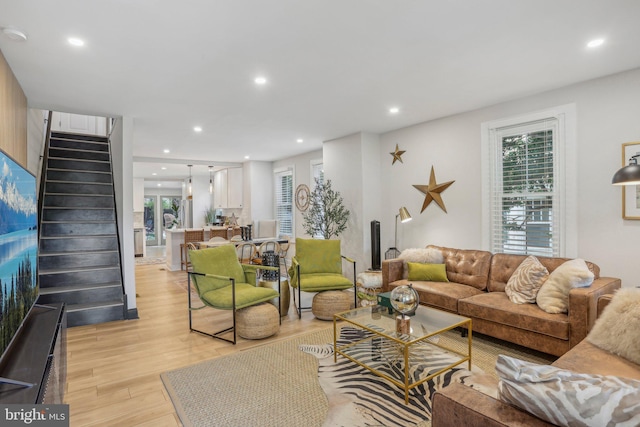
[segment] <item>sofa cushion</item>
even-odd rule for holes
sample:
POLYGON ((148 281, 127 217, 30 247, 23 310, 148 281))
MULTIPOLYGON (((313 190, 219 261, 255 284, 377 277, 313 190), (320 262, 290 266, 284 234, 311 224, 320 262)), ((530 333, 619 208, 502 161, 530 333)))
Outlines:
POLYGON ((588 268, 584 260, 580 259, 573 259, 566 262, 550 273, 549 277, 540 289, 536 297, 537 304, 545 311, 549 313, 565 313, 568 311, 569 299, 569 293, 572 288, 579 287, 586 287, 590 286, 594 279, 594 275, 588 268))
MULTIPOLYGON (((491 259, 490 271, 488 283, 488 290, 491 292, 495 291, 504 292, 507 282, 521 263, 527 256, 525 255, 519 255, 496 253, 491 259)), ((550 273, 567 261, 571 260, 570 258, 548 257, 537 256, 537 259, 550 273)), ((596 264, 587 261, 586 263, 589 269, 594 275, 594 279, 599 278, 599 268, 596 264)))
POLYGON ((403 250, 398 258, 403 261, 403 279, 408 279, 408 262, 419 263, 424 263, 443 264, 443 254, 439 249, 432 247, 428 247, 426 248, 411 248, 403 250))
POLYGON ((543 311, 536 304, 524 304, 520 305, 512 303, 504 292, 488 292, 469 297, 459 301, 458 306, 459 314, 467 317, 483 319, 492 322, 546 335, 563 340, 569 340, 570 326, 568 316, 564 314, 550 314, 543 311))
POLYGON ((635 363, 640 365, 640 340, 638 336, 640 329, 640 288, 622 288, 615 293, 611 301, 605 308, 601 316, 597 319, 593 328, 585 339, 603 349, 609 351, 635 363))
POLYGON ((611 375, 640 380, 640 365, 623 358, 615 355, 594 345, 585 339, 555 361, 551 365, 564 369, 590 374, 611 375))
POLYGON ((408 277, 408 281, 425 281, 448 282, 445 265, 443 264, 428 264, 408 262, 407 264, 409 272, 408 277))
POLYGON ((524 259, 509 279, 505 288, 505 292, 511 301, 517 304, 532 303, 536 303, 536 296, 540 288, 547 279, 549 274, 547 269, 533 255, 524 259))
POLYGON ((499 390, 501 400, 514 405, 544 420, 557 425, 603 426, 607 425, 628 426, 640 426, 640 382, 614 376, 592 375, 565 370, 549 365, 539 365, 506 356, 499 355, 496 365, 496 371, 500 377, 499 390))
POLYGON ((458 313, 458 300, 475 295, 483 294, 484 292, 473 287, 452 282, 411 281, 403 280, 399 280, 389 284, 390 290, 398 286, 412 284, 413 288, 418 292, 421 304, 430 306, 454 313, 458 313))
POLYGON ((448 280, 459 284, 468 285, 481 290, 485 290, 487 286, 492 256, 490 252, 477 250, 465 250, 434 246, 431 245, 427 247, 439 249, 442 253, 446 267, 448 280))

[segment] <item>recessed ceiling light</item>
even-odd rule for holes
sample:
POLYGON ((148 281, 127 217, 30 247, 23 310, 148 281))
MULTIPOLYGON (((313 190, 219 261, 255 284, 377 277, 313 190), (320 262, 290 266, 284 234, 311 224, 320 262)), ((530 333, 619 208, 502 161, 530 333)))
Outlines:
POLYGON ((249 155, 245 155, 244 158, 244 159, 248 159, 251 157, 249 155))
POLYGON ((393 114, 397 114, 399 112, 399 108, 397 107, 393 107, 389 108, 389 113, 393 114))
POLYGON ((196 126, 192 129, 196 132, 202 132, 202 127, 198 126, 196 126))
POLYGON ((267 80, 265 77, 259 76, 254 79, 254 82, 259 85, 263 85, 266 84, 267 80))
POLYGON ((592 48, 598 47, 602 45, 604 43, 604 39, 600 38, 599 39, 595 39, 590 41, 587 43, 587 47, 592 48))
POLYGON ((10 39, 14 41, 26 41, 27 37, 25 33, 19 30, 11 28, 3 28, 3 33, 10 39))
POLYGON ((157 186, 160 187, 163 185, 160 183, 158 183, 157 186))
POLYGON ((299 143, 303 143, 303 139, 297 139, 296 142, 299 143))
POLYGON ((154 172, 153 174, 152 172, 152 176, 156 176, 158 174, 154 172))
POLYGON ((162 151, 166 154, 170 153, 170 150, 169 149, 165 149, 162 151))
POLYGON ((71 37, 67 39, 68 43, 74 46, 79 47, 83 46, 85 43, 84 41, 78 38, 72 37, 71 37))
POLYGON ((168 168, 165 167, 161 167, 161 170, 165 170, 168 168))

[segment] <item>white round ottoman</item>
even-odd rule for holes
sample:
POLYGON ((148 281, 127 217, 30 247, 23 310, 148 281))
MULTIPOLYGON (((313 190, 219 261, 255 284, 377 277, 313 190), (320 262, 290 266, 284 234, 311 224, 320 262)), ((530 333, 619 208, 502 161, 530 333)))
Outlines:
POLYGON ((350 310, 353 304, 353 293, 346 291, 323 291, 318 293, 313 297, 312 306, 312 312, 317 319, 324 320, 333 320, 333 315, 337 313, 350 310))
POLYGON ((267 303, 264 303, 238 310, 236 313, 236 321, 237 335, 246 339, 262 339, 273 335, 279 331, 279 314, 278 310, 274 305, 267 303))

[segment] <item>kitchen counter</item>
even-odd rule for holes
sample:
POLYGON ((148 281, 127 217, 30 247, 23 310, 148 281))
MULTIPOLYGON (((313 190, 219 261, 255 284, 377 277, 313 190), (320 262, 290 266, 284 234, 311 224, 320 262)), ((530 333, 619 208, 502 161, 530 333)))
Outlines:
MULTIPOLYGON (((185 228, 179 229, 166 229, 166 262, 167 268, 171 271, 176 271, 181 270, 181 262, 180 245, 184 243, 184 234, 185 228)), ((230 236, 227 230, 231 227, 217 226, 202 227, 204 228, 204 240, 206 241, 215 236, 223 237, 227 239, 231 237, 231 235, 240 234, 240 227, 235 226, 230 236)))

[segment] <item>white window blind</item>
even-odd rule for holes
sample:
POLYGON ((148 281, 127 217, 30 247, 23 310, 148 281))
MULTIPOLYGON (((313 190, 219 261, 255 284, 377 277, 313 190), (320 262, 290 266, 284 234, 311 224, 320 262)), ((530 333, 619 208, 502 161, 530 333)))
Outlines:
POLYGON ((293 236, 293 171, 289 169, 282 171, 275 172, 275 177, 276 217, 279 223, 280 234, 283 235, 293 236))
POLYGON ((311 168, 312 176, 311 185, 311 189, 312 191, 315 187, 316 179, 321 183, 325 182, 324 181, 324 175, 323 164, 322 162, 318 163, 313 163, 312 161, 311 168))
POLYGON ((490 189, 490 251, 496 252, 548 256, 560 256, 560 220, 562 216, 558 185, 559 178, 556 155, 558 144, 559 122, 553 117, 548 119, 505 127, 490 130, 491 152, 494 160, 493 164, 490 189))

